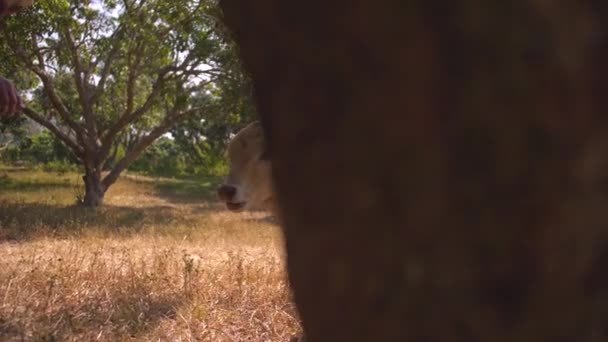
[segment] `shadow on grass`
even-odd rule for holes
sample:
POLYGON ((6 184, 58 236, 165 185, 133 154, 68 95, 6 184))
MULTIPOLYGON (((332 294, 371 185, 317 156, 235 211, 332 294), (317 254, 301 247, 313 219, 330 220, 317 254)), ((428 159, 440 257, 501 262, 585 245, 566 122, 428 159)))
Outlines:
POLYGON ((202 177, 195 179, 170 179, 144 180, 133 178, 129 179, 137 183, 142 183, 146 185, 152 185, 156 195, 174 204, 196 204, 203 201, 208 202, 216 201, 216 189, 222 180, 220 177, 202 177))
POLYGON ((44 234, 58 235, 83 232, 88 230, 103 233, 118 233, 127 234, 140 232, 147 225, 152 225, 169 229, 173 226, 180 223, 191 223, 192 217, 188 218, 168 206, 155 206, 139 208, 106 205, 100 208, 95 209, 78 206, 64 206, 34 203, 20 203, 0 202, 0 241, 20 241, 44 234))
MULTIPOLYGON (((222 177, 212 176, 199 176, 195 178, 159 178, 126 174, 120 177, 146 188, 151 188, 155 195, 173 204, 199 204, 203 202, 216 202, 216 188, 222 181, 222 177)), ((2 166, 0 170, 0 193, 34 193, 42 191, 48 191, 73 192, 77 189, 82 190, 82 184, 77 185, 76 182, 80 180, 80 174, 58 174, 47 172, 36 173, 28 169, 13 169, 2 166)))
POLYGON ((72 190, 75 186, 70 183, 70 178, 59 176, 60 180, 54 181, 45 180, 44 183, 35 179, 18 179, 9 177, 5 175, 0 175, 0 189, 4 192, 35 192, 47 190, 63 189, 68 190, 72 190))

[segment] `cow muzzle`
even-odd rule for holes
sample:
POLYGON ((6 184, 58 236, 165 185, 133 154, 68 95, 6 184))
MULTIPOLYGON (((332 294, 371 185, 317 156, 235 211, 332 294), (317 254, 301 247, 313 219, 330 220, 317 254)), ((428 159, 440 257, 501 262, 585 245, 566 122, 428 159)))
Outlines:
POLYGON ((246 202, 238 202, 234 200, 237 193, 237 189, 235 186, 223 184, 218 187, 217 192, 218 198, 223 202, 225 202, 227 208, 232 211, 238 211, 242 209, 246 206, 246 202))

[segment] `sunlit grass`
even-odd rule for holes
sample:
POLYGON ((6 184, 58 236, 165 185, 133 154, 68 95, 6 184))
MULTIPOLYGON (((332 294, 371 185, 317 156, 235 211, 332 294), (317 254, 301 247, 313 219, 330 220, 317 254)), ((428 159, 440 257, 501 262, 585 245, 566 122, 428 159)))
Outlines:
POLYGON ((33 340, 114 341, 129 340, 180 341, 286 341, 300 329, 287 287, 280 231, 263 212, 236 214, 226 212, 212 197, 213 179, 199 182, 127 177, 120 180, 107 194, 105 207, 95 210, 74 206, 80 180, 77 174, 60 174, 2 168, 0 172, 0 340, 33 340))

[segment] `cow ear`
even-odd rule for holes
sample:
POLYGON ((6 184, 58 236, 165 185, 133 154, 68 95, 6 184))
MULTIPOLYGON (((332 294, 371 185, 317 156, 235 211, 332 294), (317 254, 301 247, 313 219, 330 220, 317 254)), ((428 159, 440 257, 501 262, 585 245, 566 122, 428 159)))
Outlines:
POLYGON ((266 161, 270 161, 270 154, 267 148, 265 148, 263 152, 262 152, 258 158, 260 160, 266 161))

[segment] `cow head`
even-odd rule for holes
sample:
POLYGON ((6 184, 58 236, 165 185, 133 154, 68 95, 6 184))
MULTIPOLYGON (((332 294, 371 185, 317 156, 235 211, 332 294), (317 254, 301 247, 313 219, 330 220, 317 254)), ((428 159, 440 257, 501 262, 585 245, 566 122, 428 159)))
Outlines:
POLYGON ((270 159, 266 149, 266 145, 263 131, 260 122, 253 122, 237 133, 229 143, 227 155, 229 164, 229 173, 224 183, 218 187, 217 192, 219 199, 226 204, 227 208, 232 211, 239 211, 248 208, 258 208, 271 209, 274 196, 271 177, 271 168, 270 159))

